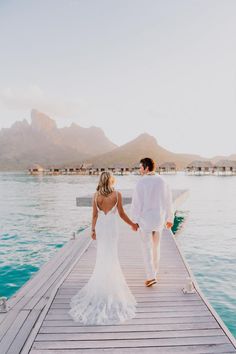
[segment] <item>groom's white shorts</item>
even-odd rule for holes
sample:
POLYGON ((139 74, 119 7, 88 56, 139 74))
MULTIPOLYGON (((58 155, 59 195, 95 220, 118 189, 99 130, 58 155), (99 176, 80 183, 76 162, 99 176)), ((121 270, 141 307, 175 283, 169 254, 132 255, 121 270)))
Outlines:
POLYGON ((142 251, 143 255, 146 274, 148 280, 156 278, 157 274, 159 270, 160 256, 160 247, 161 239, 163 228, 159 228, 161 229, 150 231, 145 231, 141 229, 139 229, 142 251), (153 232, 155 232, 155 237, 153 237, 153 232))

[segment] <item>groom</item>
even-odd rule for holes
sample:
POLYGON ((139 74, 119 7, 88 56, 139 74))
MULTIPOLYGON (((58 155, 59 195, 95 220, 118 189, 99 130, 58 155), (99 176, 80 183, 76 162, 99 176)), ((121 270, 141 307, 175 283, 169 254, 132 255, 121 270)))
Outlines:
POLYGON ((155 174, 155 162, 149 157, 141 159, 140 164, 140 172, 142 177, 138 182, 134 191, 132 200, 131 211, 132 219, 139 227, 140 233, 147 280, 146 279, 145 284, 148 288, 157 282, 157 275, 159 270, 160 252, 160 244, 163 227, 171 228, 173 226, 173 222, 172 199, 171 192, 167 184, 161 176, 155 174))

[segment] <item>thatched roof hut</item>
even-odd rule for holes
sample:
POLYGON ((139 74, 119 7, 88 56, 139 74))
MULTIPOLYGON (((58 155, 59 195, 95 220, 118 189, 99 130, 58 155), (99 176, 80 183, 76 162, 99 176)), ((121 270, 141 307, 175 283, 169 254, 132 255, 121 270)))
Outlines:
POLYGON ((223 160, 224 159, 217 161, 214 165, 214 167, 219 168, 226 167, 230 168, 228 167, 236 167, 236 161, 232 160, 225 160, 227 159, 223 160))
POLYGON ((200 175, 204 174, 208 174, 213 171, 213 164, 208 160, 196 160, 187 165, 186 169, 187 173, 191 173, 200 175))
POLYGON ((229 160, 223 159, 218 161, 214 164, 214 168, 216 171, 223 172, 228 172, 226 171, 232 172, 236 172, 236 161, 232 160, 229 160))
POLYGON ((187 166, 188 169, 208 169, 213 168, 213 163, 212 165, 211 161, 206 160, 202 161, 200 160, 196 160, 194 161, 193 161, 189 164, 187 166))
POLYGON ((39 173, 43 173, 44 171, 44 169, 41 165, 37 164, 33 164, 31 168, 29 168, 29 172, 32 173, 38 174, 39 173))
POLYGON ((165 162, 159 165, 159 171, 162 172, 171 173, 169 172, 173 173, 174 172, 175 174, 176 170, 176 164, 173 162, 165 162))
POLYGON ((176 164, 173 162, 165 162, 161 164, 160 163, 159 168, 163 169, 167 169, 171 170, 172 169, 176 169, 176 164))

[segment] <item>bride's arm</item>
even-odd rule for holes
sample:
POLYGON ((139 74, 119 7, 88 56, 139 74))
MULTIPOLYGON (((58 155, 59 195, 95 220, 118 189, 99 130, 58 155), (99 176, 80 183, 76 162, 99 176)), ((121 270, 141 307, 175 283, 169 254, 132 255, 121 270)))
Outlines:
POLYGON ((138 225, 133 222, 132 221, 125 212, 123 208, 122 196, 120 192, 118 192, 118 200, 117 207, 119 214, 119 215, 125 222, 131 226, 133 230, 137 231, 138 225))
POLYGON ((98 216, 97 205, 96 207, 95 199, 96 193, 93 198, 93 204, 92 219, 91 236, 95 241, 96 237, 96 233, 95 228, 98 216))

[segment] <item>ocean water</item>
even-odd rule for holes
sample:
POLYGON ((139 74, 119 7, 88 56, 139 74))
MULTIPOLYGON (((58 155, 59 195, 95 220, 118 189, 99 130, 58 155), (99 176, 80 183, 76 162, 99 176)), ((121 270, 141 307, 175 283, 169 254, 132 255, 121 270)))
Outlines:
MULTIPOLYGON (((86 195, 94 192, 98 177, 94 176, 30 176, 24 173, 0 173, 0 296, 11 296, 46 262, 70 239, 73 232, 79 232, 90 225, 91 209, 84 207, 77 208, 75 201, 75 197, 86 195)), ((189 190, 189 198, 178 208, 175 223, 176 238, 203 292, 230 330, 236 336, 236 194, 236 176, 188 176, 183 173, 179 173, 175 175, 163 175, 172 188, 181 188, 189 190)), ((117 176, 117 188, 123 189, 132 188, 140 176, 117 176)))

